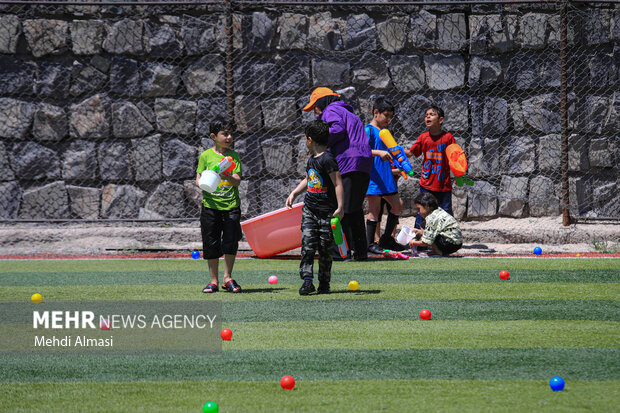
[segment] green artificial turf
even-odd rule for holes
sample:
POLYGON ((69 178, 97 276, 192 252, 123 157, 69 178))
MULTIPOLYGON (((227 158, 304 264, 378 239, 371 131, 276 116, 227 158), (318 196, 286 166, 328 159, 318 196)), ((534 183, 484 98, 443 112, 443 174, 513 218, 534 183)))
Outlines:
MULTIPOLYGON (((424 271, 429 270, 495 270, 502 269, 513 270, 530 269, 538 271, 551 271, 584 270, 584 274, 594 269, 620 270, 620 260, 612 258, 553 259, 537 258, 450 258, 433 259, 383 260, 360 262, 333 262, 334 273, 343 270, 357 271, 380 270, 385 271, 386 278, 392 270, 424 271)), ((128 272, 179 271, 195 271, 208 273, 207 264, 204 260, 187 259, 144 259, 108 260, 3 260, 0 273, 77 272, 128 272)), ((256 271, 266 274, 281 271, 298 273, 299 259, 236 259, 235 272, 256 271)))
POLYGON ((52 412, 85 411, 93 413, 115 411, 138 412, 200 412, 205 401, 216 401, 221 412, 282 412, 409 411, 510 412, 571 411, 612 411, 617 408, 619 381, 569 381, 562 392, 551 392, 546 380, 397 380, 324 381, 298 380, 293 391, 282 390, 277 383, 278 376, 270 382, 226 381, 175 381, 124 383, 0 383, 0 391, 3 395, 2 410, 18 413, 33 411, 32 406, 41 411, 52 412))
POLYGON ((587 320, 620 321, 620 301, 610 300, 523 300, 510 299, 506 300, 440 300, 418 299, 407 300, 403 299, 363 300, 314 300, 298 299, 292 304, 287 300, 225 302, 222 306, 222 316, 224 321, 262 321, 327 320, 413 320, 417 319, 419 311, 424 308, 432 310, 433 320, 485 320, 490 321, 513 320, 587 320))
MULTIPOLYGON (((390 272, 387 277, 382 269, 371 269, 364 272, 346 269, 335 272, 332 277, 333 283, 346 283, 350 280, 354 279, 363 284, 382 283, 461 283, 465 282, 478 283, 531 283, 564 282, 568 283, 601 282, 615 283, 620 281, 620 270, 616 271, 598 269, 585 272, 581 270, 551 270, 543 272, 531 269, 513 270, 508 281, 501 280, 498 276, 499 270, 436 270, 398 269, 390 272)), ((195 285, 203 286, 207 281, 203 272, 195 271, 159 271, 124 271, 38 272, 34 273, 10 272, 0 273, 0 286, 27 286, 32 285, 47 286, 70 285, 195 285)), ((277 275, 281 283, 301 282, 297 270, 285 271, 243 271, 237 270, 234 274, 241 285, 247 283, 256 284, 265 283, 269 275, 277 275)))
POLYGON ((228 323, 222 326, 232 329, 234 340, 222 344, 225 350, 244 349, 298 349, 311 342, 315 349, 424 349, 459 348, 483 349, 488 348, 554 348, 560 346, 566 348, 615 348, 620 342, 620 322, 583 321, 560 321, 556 320, 542 321, 437 321, 371 321, 323 321, 228 323))
MULTIPOLYGON (((216 341, 226 350, 296 350, 312 343, 313 349, 416 349, 555 348, 559 346, 566 348, 615 348, 620 341, 620 323, 587 320, 573 321, 561 320, 477 321, 414 320, 400 321, 377 320, 355 321, 350 320, 338 321, 230 322, 222 324, 222 328, 231 328, 234 340, 227 342, 216 341)), ((209 344, 193 346, 197 339, 206 335, 193 334, 184 330, 166 331, 171 339, 176 338, 176 344, 168 347, 172 350, 183 348, 213 348, 209 344)), ((133 349, 147 345, 134 331, 124 329, 116 331, 112 330, 106 335, 115 337, 116 346, 133 349)), ((3 333, 16 337, 23 337, 31 344, 30 334, 22 333, 32 326, 12 324, 2 329, 3 333)), ((46 330, 35 333, 46 337, 71 335, 80 336, 79 330, 68 332, 58 332, 46 330)), ((162 348, 171 342, 156 342, 162 348)))
POLYGON ((620 380, 620 349, 578 348, 535 348, 431 349, 363 350, 353 349, 313 349, 314 343, 307 343, 305 348, 294 350, 227 350, 218 355, 182 354, 116 355, 73 354, 69 355, 33 354, 5 354, 0 360, 1 382, 80 381, 146 381, 169 380, 229 380, 270 381, 285 374, 304 380, 431 379, 543 379, 558 375, 567 380, 620 380))
POLYGON ((614 411, 620 393, 620 259, 547 259, 543 256, 529 259, 428 259, 334 263, 332 277, 332 295, 299 297, 298 260, 237 260, 233 276, 244 288, 243 294, 201 294, 206 281, 207 265, 203 260, 7 260, 0 265, 0 301, 28 301, 34 292, 42 293, 45 301, 138 300, 221 301, 223 326, 233 329, 233 341, 222 343, 223 352, 212 354, 157 353, 153 354, 77 354, 0 352, 0 411, 15 412, 45 411, 198 412, 207 400, 217 401, 221 411, 545 411, 614 411), (294 391, 283 391, 277 383, 284 374, 294 375, 298 383, 294 391), (548 381, 557 374, 568 382, 563 392, 551 392, 548 381), (417 316, 422 307, 432 310, 432 320, 423 321, 417 316), (497 277, 500 270, 509 269, 511 278, 504 282, 497 277), (346 287, 353 278, 361 284, 356 293, 346 287), (280 277, 277 286, 265 282, 272 273, 280 277))
MULTIPOLYGON (((377 284, 361 285, 359 291, 349 291, 346 285, 332 285, 332 294, 320 296, 315 295, 304 297, 308 300, 406 299, 449 299, 472 300, 540 299, 547 300, 557 299, 570 300, 590 299, 595 300, 616 300, 620 295, 620 283, 437 283, 407 284, 377 284)), ((222 291, 211 295, 206 295, 201 292, 203 286, 191 285, 118 285, 85 286, 79 285, 57 286, 36 286, 0 287, 0 301, 15 301, 28 300, 34 292, 41 293, 46 300, 184 300, 208 299, 227 301, 291 300, 299 298, 298 292, 299 284, 280 284, 273 286, 266 284, 244 284, 244 294, 233 294, 222 291)))

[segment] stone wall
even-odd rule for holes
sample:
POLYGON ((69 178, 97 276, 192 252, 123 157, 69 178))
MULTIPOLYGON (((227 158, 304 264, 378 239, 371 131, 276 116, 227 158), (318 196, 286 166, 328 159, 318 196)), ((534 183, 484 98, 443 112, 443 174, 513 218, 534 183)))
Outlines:
MULTIPOLYGON (((368 122, 373 97, 383 94, 397 106, 397 117, 390 127, 399 143, 408 147, 423 130, 422 113, 431 102, 446 110, 445 129, 451 131, 469 155, 469 175, 476 185, 453 189, 454 214, 461 219, 558 215, 561 195, 560 39, 560 14, 554 5, 436 6, 432 7, 392 6, 374 6, 236 8, 234 12, 233 96, 236 150, 241 153, 245 178, 241 186, 244 216, 250 217, 282 207, 289 191, 301 180, 306 158, 301 125, 314 117, 301 111, 314 86, 331 86, 368 122)), ((225 21, 222 9, 214 6, 35 6, 0 5, 0 219, 148 219, 197 217, 200 194, 194 183, 198 155, 210 145, 209 123, 228 114, 225 21)), ((607 5, 570 7, 568 34, 569 49, 568 86, 570 202, 572 215, 619 217, 620 100, 620 7, 607 5)), ((415 212, 411 200, 419 192, 414 179, 399 183, 407 215, 415 212)), ((416 172, 420 171, 420 159, 412 159, 416 172)))

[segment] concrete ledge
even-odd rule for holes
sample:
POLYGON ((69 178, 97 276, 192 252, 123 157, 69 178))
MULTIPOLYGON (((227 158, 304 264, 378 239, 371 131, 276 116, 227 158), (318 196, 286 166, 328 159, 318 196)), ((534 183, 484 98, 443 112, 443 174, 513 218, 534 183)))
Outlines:
MULTIPOLYGON (((5 224, 0 225, 0 255, 24 255, 44 253, 79 254, 101 254, 117 252, 123 250, 156 250, 187 251, 202 248, 199 222, 188 223, 134 224, 130 226, 121 224, 103 223, 81 224, 41 224, 37 223, 5 224)), ((563 227, 561 217, 510 219, 500 218, 487 221, 460 223, 464 238, 463 253, 469 254, 486 253, 530 253, 535 246, 541 246, 545 252, 596 252, 594 241, 605 242, 611 248, 618 248, 620 244, 620 225, 607 223, 585 223, 563 227)), ((401 219, 401 224, 413 226, 416 219, 410 217, 401 219)), ((247 243, 243 240, 239 248, 243 251, 252 251, 247 243)))

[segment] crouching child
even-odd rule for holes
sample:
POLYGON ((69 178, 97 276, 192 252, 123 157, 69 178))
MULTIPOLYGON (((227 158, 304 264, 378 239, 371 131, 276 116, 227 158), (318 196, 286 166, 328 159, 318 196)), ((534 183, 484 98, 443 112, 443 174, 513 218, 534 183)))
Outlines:
POLYGON ((415 250, 417 247, 430 246, 435 255, 447 256, 459 250, 462 246, 462 235, 458 224, 455 218, 439 207, 437 199, 429 192, 424 192, 419 194, 414 198, 414 202, 419 213, 426 221, 426 225, 425 229, 414 229, 417 238, 409 242, 411 248, 415 250))

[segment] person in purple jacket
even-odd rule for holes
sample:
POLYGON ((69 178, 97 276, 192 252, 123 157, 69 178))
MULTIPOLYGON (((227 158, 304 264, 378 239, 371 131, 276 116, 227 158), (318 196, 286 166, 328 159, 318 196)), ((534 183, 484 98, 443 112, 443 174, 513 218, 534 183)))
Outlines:
MULTIPOLYGON (((368 255, 363 208, 363 204, 370 179, 370 175, 373 165, 373 159, 370 147, 363 123, 353 112, 353 108, 339 99, 340 95, 325 87, 318 87, 311 93, 310 102, 302 109, 307 112, 314 111, 318 118, 329 124, 329 131, 328 148, 335 157, 341 174, 344 193, 344 213, 341 223, 350 248, 353 252, 352 258, 357 261, 367 260, 368 255)), ((339 254, 333 254, 339 258, 339 254)))

